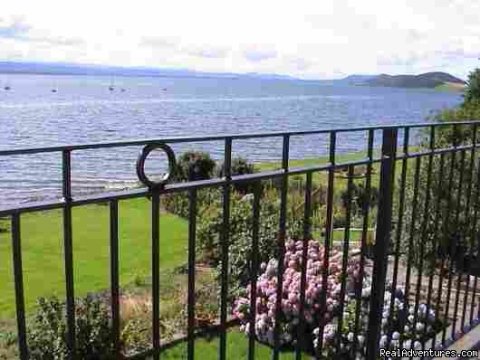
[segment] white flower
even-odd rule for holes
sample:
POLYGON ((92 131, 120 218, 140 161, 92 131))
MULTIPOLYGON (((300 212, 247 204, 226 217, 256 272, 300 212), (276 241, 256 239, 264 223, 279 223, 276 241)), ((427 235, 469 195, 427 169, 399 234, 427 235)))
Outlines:
POLYGON ((423 323, 419 322, 417 322, 415 328, 417 332, 421 332, 425 329, 425 325, 423 323))
POLYGON ((361 335, 358 335, 357 338, 359 346, 363 346, 363 345, 365 341, 365 336, 361 335))
POLYGON ((386 347, 386 346, 388 339, 387 335, 383 335, 380 340, 380 347, 382 348, 386 347))

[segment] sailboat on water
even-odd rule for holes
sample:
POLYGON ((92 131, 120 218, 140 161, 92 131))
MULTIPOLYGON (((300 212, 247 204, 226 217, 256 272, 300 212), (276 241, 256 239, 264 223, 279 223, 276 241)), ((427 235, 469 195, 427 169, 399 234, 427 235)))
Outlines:
POLYGON ((58 84, 57 80, 55 80, 54 85, 51 90, 52 93, 57 93, 58 91, 58 84))
POLYGON ((113 74, 110 79, 109 91, 114 91, 115 89, 115 84, 114 79, 115 81, 113 74))

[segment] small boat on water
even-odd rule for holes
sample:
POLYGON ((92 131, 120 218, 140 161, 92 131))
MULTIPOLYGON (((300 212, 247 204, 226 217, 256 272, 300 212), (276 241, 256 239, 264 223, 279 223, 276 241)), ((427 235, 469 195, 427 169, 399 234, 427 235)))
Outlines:
POLYGON ((110 83, 109 88, 108 86, 109 91, 114 91, 115 89, 115 79, 113 75, 112 75, 110 79, 110 83))
POLYGON ((11 90, 11 87, 7 85, 8 86, 4 86, 4 90, 7 91, 11 90))

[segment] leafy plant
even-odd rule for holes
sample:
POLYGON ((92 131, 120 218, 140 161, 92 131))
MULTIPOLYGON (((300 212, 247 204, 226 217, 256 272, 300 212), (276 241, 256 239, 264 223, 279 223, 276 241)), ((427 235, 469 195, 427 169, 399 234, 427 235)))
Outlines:
POLYGON ((177 160, 177 164, 175 171, 174 176, 177 181, 192 181, 209 179, 213 176, 216 165, 215 161, 211 158, 209 154, 205 152, 192 151, 188 151, 179 156, 177 160))
MULTIPOLYGON (((255 168, 253 164, 249 162, 245 159, 240 157, 232 158, 231 167, 231 175, 244 175, 251 174, 255 172, 255 168)), ((234 185, 234 189, 238 192, 242 194, 253 192, 254 185, 251 183, 238 183, 234 185)), ((221 164, 219 172, 219 177, 225 176, 225 171, 224 164, 221 164)))
MULTIPOLYGON (((228 234, 229 242, 229 261, 228 265, 230 288, 233 294, 249 280, 251 263, 253 258, 252 239, 252 232, 254 220, 252 206, 252 196, 248 195, 243 197, 233 196, 231 200, 228 234)), ((222 248, 222 233, 223 225, 222 208, 219 203, 215 206, 211 206, 209 211, 204 212, 199 220, 197 236, 197 248, 204 261, 221 268, 222 248)), ((259 229, 258 234, 258 256, 261 262, 278 254, 279 246, 278 238, 280 206, 278 198, 270 198, 263 194, 260 209, 260 216, 258 220, 259 229)), ((291 236, 300 236, 302 222, 289 211, 286 228, 291 236)))
POLYGON ((113 342, 114 336, 110 322, 108 309, 98 297, 88 295, 84 298, 76 301, 75 321, 76 343, 76 351, 73 355, 67 345, 66 305, 54 297, 49 299, 43 298, 38 299, 38 307, 33 320, 29 327, 30 359, 53 360, 67 359, 71 355, 77 358, 86 359, 114 359, 113 350, 113 342))

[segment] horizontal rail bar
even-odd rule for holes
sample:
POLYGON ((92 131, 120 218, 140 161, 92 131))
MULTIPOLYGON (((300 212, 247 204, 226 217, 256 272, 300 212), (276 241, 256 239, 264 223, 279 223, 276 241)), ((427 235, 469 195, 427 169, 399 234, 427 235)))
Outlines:
MULTIPOLYGON (((251 174, 232 176, 231 180, 227 180, 230 184, 235 184, 261 180, 275 179, 283 176, 285 172, 289 175, 298 175, 323 171, 335 170, 351 166, 355 166, 373 164, 381 162, 381 158, 377 157, 371 159, 367 158, 351 161, 333 164, 329 163, 315 166, 299 167, 269 171, 259 172, 251 174)), ((146 196, 150 194, 150 190, 143 188, 123 191, 111 192, 77 197, 70 202, 70 206, 78 206, 111 201, 112 200, 123 200, 137 198, 146 196)), ((15 213, 33 212, 38 211, 60 209, 66 205, 65 201, 61 200, 29 202, 23 204, 0 208, 0 217, 8 216, 15 213)), ((171 184, 167 184, 161 192, 164 194, 209 187, 222 186, 228 184, 225 178, 212 179, 171 184)), ((405 153, 396 156, 396 160, 401 160, 405 158, 414 158, 423 156, 436 155, 444 153, 456 152, 464 150, 470 150, 479 146, 479 144, 470 145, 447 148, 424 152, 405 153)))
POLYGON ((480 144, 475 144, 462 146, 458 146, 449 148, 441 148, 427 151, 417 152, 407 152, 400 155, 396 156, 396 160, 401 160, 405 158, 409 159, 412 158, 423 157, 421 156, 438 155, 447 153, 451 153, 468 150, 472 150, 478 147, 480 144))
MULTIPOLYGON (((161 191, 162 194, 175 193, 184 191, 209 187, 218 187, 226 185, 227 183, 234 184, 279 178, 286 173, 287 176, 339 169, 348 166, 366 165, 370 163, 378 163, 382 160, 379 158, 375 158, 371 160, 365 159, 341 163, 329 164, 325 164, 316 166, 292 168, 288 170, 278 170, 242 175, 232 176, 231 180, 221 178, 195 181, 180 183, 168 184, 161 191)), ((107 192, 99 194, 89 195, 74 198, 68 204, 73 207, 106 202, 113 200, 123 200, 144 197, 150 195, 151 191, 145 188, 113 192, 107 192)), ((4 217, 16 213, 21 213, 48 210, 60 209, 66 206, 65 200, 54 200, 52 201, 46 201, 26 203, 10 207, 0 208, 0 217, 4 217)))
POLYGON ((144 139, 126 140, 122 141, 102 142, 86 144, 60 145, 44 147, 38 147, 0 150, 0 156, 29 154, 55 152, 92 149, 118 147, 147 145, 160 142, 165 143, 206 142, 204 141, 220 141, 229 138, 233 140, 239 140, 274 137, 295 136, 325 134, 332 132, 356 132, 374 130, 382 130, 392 128, 403 129, 407 128, 438 127, 457 125, 469 125, 480 124, 480 120, 473 120, 471 121, 453 122, 423 123, 403 125, 399 125, 395 124, 391 125, 371 126, 347 128, 335 128, 312 130, 302 131, 280 132, 251 133, 241 134, 226 134, 210 136, 180 137, 167 137, 144 139))
MULTIPOLYGON (((351 161, 333 164, 329 163, 313 166, 289 168, 288 170, 282 169, 270 171, 259 172, 251 174, 232 176, 230 181, 224 178, 220 178, 179 183, 167 184, 161 192, 163 194, 173 193, 195 189, 210 187, 222 186, 228 183, 235 184, 263 180, 273 179, 281 177, 286 173, 290 176, 339 169, 351 166, 367 165, 381 162, 381 158, 377 157, 371 159, 367 158, 351 161)), ((78 206, 111 201, 112 200, 123 200, 137 198, 146 196, 150 194, 150 190, 143 188, 123 191, 111 192, 105 192, 100 194, 88 195, 74 198, 70 202, 70 206, 78 206)), ((62 200, 54 200, 52 201, 46 201, 30 202, 10 207, 0 208, 0 217, 8 216, 15 213, 20 213, 59 209, 65 207, 66 202, 62 200)), ((478 147, 480 144, 474 144, 472 145, 461 146, 449 148, 437 149, 432 151, 424 152, 404 153, 396 156, 396 160, 401 160, 405 158, 412 158, 468 150, 478 147)))

